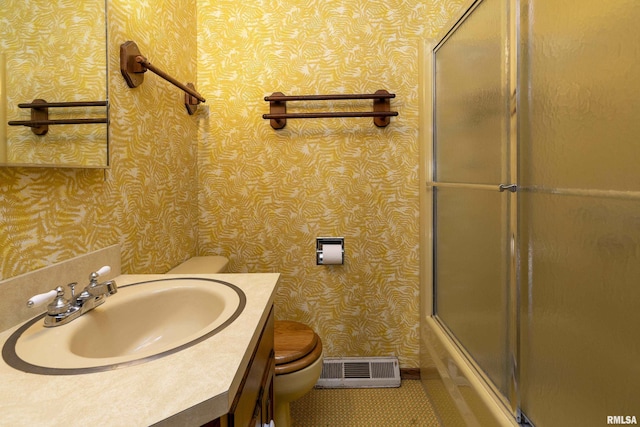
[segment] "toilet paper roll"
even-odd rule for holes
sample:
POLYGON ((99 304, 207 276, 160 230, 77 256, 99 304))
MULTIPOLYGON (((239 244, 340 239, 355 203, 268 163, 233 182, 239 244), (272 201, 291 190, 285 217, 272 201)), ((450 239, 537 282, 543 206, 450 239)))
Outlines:
POLYGON ((322 244, 322 255, 323 253, 322 264, 325 265, 330 265, 343 264, 343 260, 342 247, 340 244, 322 244))

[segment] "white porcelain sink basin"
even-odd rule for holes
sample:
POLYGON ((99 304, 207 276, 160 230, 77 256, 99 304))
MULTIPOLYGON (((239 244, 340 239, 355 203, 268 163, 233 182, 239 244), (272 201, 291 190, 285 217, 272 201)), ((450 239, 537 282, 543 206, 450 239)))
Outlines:
POLYGON ((200 278, 170 278, 136 283, 121 287, 100 306, 65 325, 45 329, 41 316, 26 323, 11 336, 3 348, 3 357, 8 364, 23 371, 46 374, 73 374, 107 370, 144 362, 182 350, 208 338, 226 327, 241 314, 246 300, 244 293, 233 285, 219 280, 200 278))

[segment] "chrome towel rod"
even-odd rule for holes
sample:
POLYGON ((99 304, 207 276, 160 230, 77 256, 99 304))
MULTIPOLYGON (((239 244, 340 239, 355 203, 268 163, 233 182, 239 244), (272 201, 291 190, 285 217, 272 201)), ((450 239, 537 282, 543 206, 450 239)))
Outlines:
POLYGON ((386 127, 390 122, 390 117, 399 115, 398 112, 390 111, 390 99, 397 96, 385 90, 379 90, 372 94, 340 94, 318 95, 301 95, 287 96, 280 92, 275 92, 271 95, 264 98, 264 100, 270 103, 270 114, 263 114, 263 119, 269 119, 271 126, 275 129, 282 129, 286 124, 286 119, 321 118, 373 117, 374 124, 379 127, 386 127), (373 99, 373 111, 367 112, 328 112, 306 113, 287 113, 286 106, 286 101, 312 101, 335 100, 360 100, 373 99))

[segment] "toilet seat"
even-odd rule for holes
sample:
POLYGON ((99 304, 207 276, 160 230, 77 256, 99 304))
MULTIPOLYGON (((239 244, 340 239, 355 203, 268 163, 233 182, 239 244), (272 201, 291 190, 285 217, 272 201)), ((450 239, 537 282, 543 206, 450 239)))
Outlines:
POLYGON ((301 323, 293 321, 286 321, 276 320, 274 327, 275 337, 274 335, 275 367, 275 374, 280 375, 295 372, 306 368, 318 359, 322 353, 322 343, 318 336, 311 328, 301 323))

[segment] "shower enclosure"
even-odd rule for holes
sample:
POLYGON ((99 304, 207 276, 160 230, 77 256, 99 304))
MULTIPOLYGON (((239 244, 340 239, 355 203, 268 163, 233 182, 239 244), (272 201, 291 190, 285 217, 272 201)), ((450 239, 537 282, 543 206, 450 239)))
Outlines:
POLYGON ((428 124, 432 132, 426 156, 425 195, 430 225, 423 234, 431 249, 427 254, 433 275, 422 290, 432 295, 425 310, 431 332, 435 330, 450 344, 447 357, 435 350, 433 334, 423 333, 425 348, 447 385, 469 424, 484 425, 465 393, 453 390, 460 367, 445 361, 455 351, 491 399, 517 422, 529 422, 538 427, 605 425, 610 422, 640 419, 640 79, 640 2, 633 0, 519 0, 482 0, 471 3, 464 13, 427 52, 428 124))

